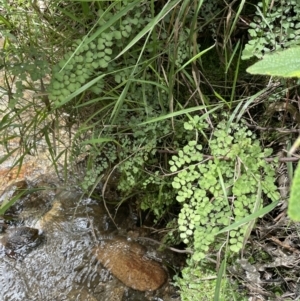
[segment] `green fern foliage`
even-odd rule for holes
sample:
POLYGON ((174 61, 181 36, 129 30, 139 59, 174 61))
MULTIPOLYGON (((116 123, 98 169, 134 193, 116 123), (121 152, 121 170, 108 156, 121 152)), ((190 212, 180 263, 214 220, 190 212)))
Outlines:
MULTIPOLYGON (((97 26, 94 31, 92 38, 87 39, 87 42, 80 40, 76 40, 73 44, 70 51, 65 54, 58 64, 53 67, 51 82, 49 86, 49 99, 59 106, 66 98, 79 89, 90 80, 100 74, 104 74, 110 72, 114 73, 115 82, 119 84, 128 79, 132 71, 127 69, 116 72, 118 64, 114 59, 120 52, 123 48, 124 44, 134 37, 139 31, 151 19, 144 12, 143 7, 135 7, 135 10, 128 13, 123 18, 114 23, 114 25, 103 31, 102 27, 114 17, 113 12, 98 11, 98 15, 101 16, 97 26)), ((100 79, 89 89, 96 94, 100 96, 103 91, 105 84, 104 80, 100 79)), ((114 15, 126 7, 126 1, 122 1, 119 5, 115 5, 114 15)), ((129 60, 127 64, 134 66, 137 60, 137 55, 129 60)))
MULTIPOLYGON (((193 260, 198 261, 204 258, 209 250, 217 248, 224 243, 225 238, 215 235, 223 228, 247 216, 261 207, 264 195, 273 200, 279 197, 275 183, 275 169, 263 159, 272 153, 270 149, 262 150, 254 134, 241 124, 232 124, 227 127, 226 121, 221 121, 215 130, 206 150, 197 140, 190 141, 170 161, 170 170, 176 174, 172 183, 173 187, 177 192, 177 200, 181 206, 181 210, 178 219, 179 230, 182 241, 194 249, 193 260), (260 185, 263 192, 262 196, 258 192, 260 185)), ((229 248, 236 253, 242 248, 247 228, 247 224, 241 227, 230 231, 229 248)), ((185 129, 190 130, 200 129, 205 127, 198 122, 198 118, 185 124, 185 129)))
POLYGON ((250 25, 248 32, 251 38, 245 47, 242 54, 242 59, 248 59, 254 56, 261 59, 265 53, 276 51, 300 44, 300 25, 299 21, 300 9, 300 3, 296 0, 276 0, 272 2, 272 7, 264 15, 262 9, 264 5, 260 1, 257 7, 256 15, 250 25))

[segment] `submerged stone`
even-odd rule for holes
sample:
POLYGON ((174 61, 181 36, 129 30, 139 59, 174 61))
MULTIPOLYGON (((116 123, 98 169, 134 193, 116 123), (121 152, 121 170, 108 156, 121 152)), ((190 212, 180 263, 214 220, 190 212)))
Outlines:
POLYGON ((10 257, 14 258, 18 258, 19 256, 23 257, 25 255, 34 248, 38 246, 42 241, 44 237, 41 231, 37 229, 28 227, 20 227, 16 228, 12 228, 7 230, 0 240, 1 251, 10 257))
POLYGON ((146 253, 146 248, 136 242, 130 241, 122 237, 117 237, 110 240, 103 240, 99 246, 94 248, 93 252, 96 256, 98 261, 116 277, 127 286, 136 290, 143 291, 153 291, 158 289, 166 282, 168 277, 166 271, 157 261, 147 258, 146 253))

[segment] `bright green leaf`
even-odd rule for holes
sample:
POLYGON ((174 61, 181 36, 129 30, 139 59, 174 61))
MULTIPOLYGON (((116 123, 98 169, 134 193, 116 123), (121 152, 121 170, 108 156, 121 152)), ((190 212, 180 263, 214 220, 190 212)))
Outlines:
POLYGON ((300 77, 300 47, 292 47, 294 48, 287 49, 282 51, 269 54, 266 54, 261 61, 259 61, 247 69, 247 72, 254 74, 258 74, 274 76, 287 77, 300 77))

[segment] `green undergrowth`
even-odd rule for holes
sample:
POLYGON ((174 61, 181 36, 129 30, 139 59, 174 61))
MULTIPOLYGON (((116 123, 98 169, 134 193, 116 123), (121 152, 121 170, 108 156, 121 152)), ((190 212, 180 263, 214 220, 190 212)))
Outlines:
POLYGON ((275 184, 277 163, 264 160, 272 155, 272 149, 265 145, 279 146, 274 141, 278 137, 256 131, 250 125, 265 125, 267 107, 287 96, 288 89, 281 85, 269 92, 275 82, 271 81, 267 84, 267 79, 246 74, 246 70, 252 63, 241 59, 258 58, 278 48, 287 48, 298 43, 298 1, 273 1, 267 5, 267 1, 240 1, 235 2, 190 0, 156 1, 125 0, 121 1, 82 1, 70 2, 52 1, 43 12, 35 3, 20 2, 20 8, 11 8, 6 4, 6 12, 0 20, 1 32, 5 39, 1 55, 1 66, 6 75, 1 92, 8 97, 7 107, 0 125, 2 133, 1 142, 7 149, 7 155, 1 162, 20 149, 11 149, 7 147, 11 138, 21 137, 22 152, 16 164, 22 163, 25 155, 35 151, 39 141, 44 137, 51 160, 55 166, 64 157, 63 171, 66 176, 83 162, 83 167, 78 174, 73 172, 83 193, 117 205, 126 202, 141 216, 153 216, 153 227, 162 233, 160 237, 164 243, 186 249, 189 253, 185 268, 175 278, 175 283, 180 287, 182 300, 219 300, 215 297, 221 294, 220 300, 243 300, 243 296, 233 295, 233 284, 227 277, 226 271, 217 279, 212 278, 215 267, 207 269, 206 262, 227 258, 235 258, 244 249, 252 230, 267 211, 261 208, 276 203, 280 197, 275 184), (56 146, 61 139, 57 133, 69 125, 72 136, 71 145, 57 150, 56 146), (21 119, 22 114, 33 111, 35 117, 25 121, 21 119), (34 98, 29 100, 25 96, 27 90, 34 92, 34 98), (250 19, 249 28, 242 26, 250 19))
POLYGON ((253 56, 260 58, 262 58, 264 54, 285 49, 300 44, 300 24, 299 22, 300 6, 299 2, 295 0, 275 0, 269 8, 264 1, 257 3, 255 15, 251 23, 249 24, 250 28, 248 32, 251 38, 243 50, 242 59, 247 59, 253 56))
POLYGON ((218 281, 215 272, 208 268, 204 265, 196 264, 191 260, 187 260, 187 265, 182 271, 182 277, 175 277, 176 284, 180 288, 181 292, 182 301, 199 300, 203 301, 206 300, 216 300, 229 301, 233 300, 246 301, 247 299, 246 295, 242 293, 237 291, 237 283, 232 283, 226 279, 222 281, 220 286, 218 286, 217 281, 218 281), (218 289, 218 299, 216 299, 216 286, 218 289))
MULTIPOLYGON (((265 196, 274 202, 280 197, 275 184, 275 170, 273 165, 266 162, 264 158, 271 155, 272 149, 262 149, 254 134, 241 124, 237 124, 220 121, 204 151, 200 141, 190 140, 170 161, 170 170, 176 174, 172 182, 173 188, 178 191, 176 199, 181 205, 181 210, 178 216, 178 221, 180 236, 185 244, 193 246, 194 252, 192 259, 198 261, 205 258, 208 252, 219 250, 228 237, 218 236, 218 232, 223 228, 257 211, 262 207, 265 196)), ((251 222, 229 232, 229 249, 233 252, 240 251, 253 226, 251 222)), ((198 131, 204 130, 206 126, 203 122, 199 122, 197 117, 183 125, 187 131, 194 131, 195 137, 199 135, 198 131)))
MULTIPOLYGON (((105 176, 114 167, 116 172, 119 176, 117 188, 120 194, 124 198, 132 197, 138 194, 140 207, 144 210, 151 209, 157 217, 161 217, 173 202, 171 190, 171 183, 163 178, 160 173, 158 167, 161 161, 161 156, 156 151, 161 148, 170 141, 172 130, 171 124, 167 121, 145 125, 139 125, 146 117, 143 111, 137 112, 133 112, 129 109, 124 107, 119 116, 117 125, 112 124, 102 129, 95 129, 92 134, 91 139, 82 141, 80 138, 74 140, 74 156, 83 153, 89 154, 89 158, 87 164, 87 173, 82 182, 82 188, 87 192, 105 176), (109 137, 105 143, 103 139, 98 137, 109 137), (160 191, 158 197, 157 192, 158 186, 160 191), (118 127, 118 131, 116 133, 116 127, 118 127)), ((148 116, 156 116, 156 112, 148 107, 148 116)))

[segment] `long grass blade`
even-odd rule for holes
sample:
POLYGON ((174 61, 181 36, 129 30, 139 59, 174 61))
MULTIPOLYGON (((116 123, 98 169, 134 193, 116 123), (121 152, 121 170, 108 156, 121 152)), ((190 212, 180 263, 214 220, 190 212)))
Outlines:
MULTIPOLYGON (((201 110, 208 107, 204 106, 196 106, 198 107, 194 107, 185 109, 171 113, 155 118, 152 119, 141 123, 138 125, 143 125, 155 122, 159 122, 160 121, 178 116, 187 114, 193 112, 201 110)), ((200 119, 205 119, 208 115, 222 107, 222 105, 219 105, 202 115, 201 115, 200 119)))
POLYGON ((268 213, 274 209, 279 203, 280 200, 276 200, 278 201, 273 202, 269 205, 257 211, 238 221, 230 225, 219 231, 216 235, 227 232, 240 227, 241 226, 251 221, 268 213))
POLYGON ((182 1, 180 0, 175 0, 170 3, 168 3, 164 6, 160 12, 150 23, 146 25, 144 29, 140 31, 140 33, 136 35, 134 39, 128 43, 128 45, 114 58, 116 59, 123 55, 126 52, 133 46, 144 36, 149 32, 151 32, 161 19, 162 19, 175 7, 182 1))
POLYGON ((223 277, 226 269, 226 259, 223 259, 223 260, 219 269, 216 282, 214 297, 214 301, 220 301, 221 292, 222 282, 223 277))

